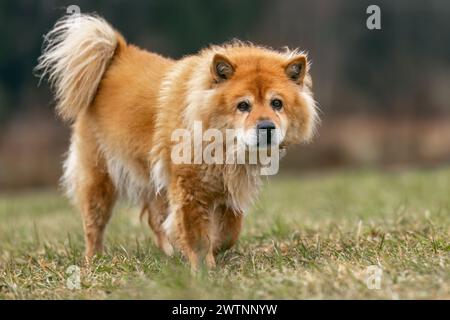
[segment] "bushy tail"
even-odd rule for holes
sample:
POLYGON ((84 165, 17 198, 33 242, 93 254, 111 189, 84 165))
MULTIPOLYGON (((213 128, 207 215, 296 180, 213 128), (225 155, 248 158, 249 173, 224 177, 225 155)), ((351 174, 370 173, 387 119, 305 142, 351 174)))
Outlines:
POLYGON ((90 15, 70 15, 62 18, 57 22, 52 30, 45 36, 43 52, 38 61, 38 65, 35 70, 41 79, 48 77, 49 82, 54 90, 57 104, 56 109, 59 115, 66 120, 74 120, 79 113, 90 105, 95 96, 98 87, 104 73, 115 53, 118 46, 126 46, 125 39, 117 32, 102 18, 90 15))

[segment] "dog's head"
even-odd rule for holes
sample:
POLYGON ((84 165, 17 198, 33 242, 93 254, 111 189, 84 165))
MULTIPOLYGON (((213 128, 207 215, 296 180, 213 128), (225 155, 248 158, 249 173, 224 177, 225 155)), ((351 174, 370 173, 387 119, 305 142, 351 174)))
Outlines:
POLYGON ((249 147, 264 147, 270 145, 286 145, 308 141, 312 137, 318 117, 315 104, 311 90, 311 78, 309 74, 309 66, 306 55, 295 51, 283 53, 253 46, 240 45, 227 47, 214 54, 210 62, 210 79, 211 83, 209 109, 210 126, 219 126, 238 130, 238 140, 249 147))

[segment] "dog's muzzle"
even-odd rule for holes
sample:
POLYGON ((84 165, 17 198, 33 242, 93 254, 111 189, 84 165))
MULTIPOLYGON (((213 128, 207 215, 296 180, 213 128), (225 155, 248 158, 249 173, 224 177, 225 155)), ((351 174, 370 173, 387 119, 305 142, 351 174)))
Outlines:
POLYGON ((275 125, 272 121, 268 120, 263 120, 259 122, 258 123, 256 127, 257 135, 257 146, 260 147, 265 147, 269 146, 273 143, 277 143, 274 141, 275 135, 276 126, 275 125))

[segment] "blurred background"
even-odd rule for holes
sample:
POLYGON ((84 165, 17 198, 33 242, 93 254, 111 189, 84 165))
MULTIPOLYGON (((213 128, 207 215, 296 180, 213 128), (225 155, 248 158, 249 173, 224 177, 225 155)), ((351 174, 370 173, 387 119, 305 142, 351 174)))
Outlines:
POLYGON ((84 13, 95 12, 103 16, 131 42, 149 50, 176 58, 195 52, 211 43, 218 43, 237 38, 277 48, 285 46, 298 47, 310 53, 315 96, 320 105, 322 121, 317 138, 311 145, 290 150, 282 165, 283 172, 333 170, 343 168, 383 168, 435 167, 450 165, 450 2, 441 0, 423 1, 419 0, 377 1, 354 0, 280 1, 246 0, 185 1, 181 0, 113 1, 109 0, 57 1, 7 0, 0 3, 0 190, 16 190, 57 185, 61 170, 61 164, 69 142, 69 126, 58 120, 54 114, 50 90, 45 83, 38 87, 38 79, 32 75, 40 52, 44 33, 49 31, 58 18, 65 14, 68 6, 77 4, 84 13), (381 30, 367 30, 366 25, 366 7, 376 3, 381 9, 381 30))

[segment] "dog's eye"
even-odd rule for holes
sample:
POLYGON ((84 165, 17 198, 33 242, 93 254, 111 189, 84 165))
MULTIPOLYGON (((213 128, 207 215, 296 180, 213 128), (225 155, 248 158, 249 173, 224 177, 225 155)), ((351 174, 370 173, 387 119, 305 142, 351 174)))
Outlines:
POLYGON ((245 101, 243 101, 239 103, 238 102, 237 109, 242 112, 246 112, 250 111, 250 107, 251 108, 249 103, 245 101))
POLYGON ((279 99, 273 99, 271 102, 271 106, 276 110, 281 110, 283 106, 283 104, 281 100, 279 99))

